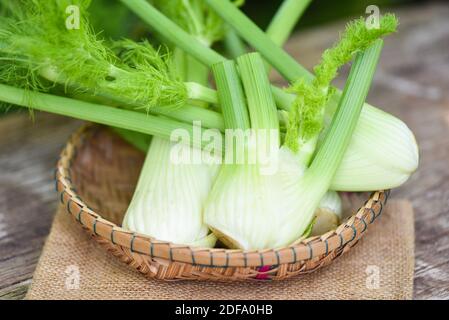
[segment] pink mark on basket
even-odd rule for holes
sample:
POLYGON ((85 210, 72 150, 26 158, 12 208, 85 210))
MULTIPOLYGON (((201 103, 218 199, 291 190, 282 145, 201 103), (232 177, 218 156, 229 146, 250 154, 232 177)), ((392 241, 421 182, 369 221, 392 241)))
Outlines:
POLYGON ((256 279, 261 280, 269 280, 268 275, 268 273, 265 273, 271 270, 271 266, 261 266, 258 271, 260 272, 256 277, 256 279))

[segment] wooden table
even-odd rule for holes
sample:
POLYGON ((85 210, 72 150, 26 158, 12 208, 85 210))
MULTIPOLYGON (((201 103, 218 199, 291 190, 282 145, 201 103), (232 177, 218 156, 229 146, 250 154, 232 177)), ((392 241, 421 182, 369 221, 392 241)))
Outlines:
MULTIPOLYGON (((393 197, 411 199, 416 212, 416 248, 415 299, 449 299, 449 91, 449 4, 435 3, 417 7, 394 10, 401 19, 400 33, 387 39, 380 68, 369 99, 372 104, 383 108, 404 120, 416 134, 421 150, 421 162, 420 169, 407 184, 393 192, 393 197)), ((28 113, 17 114, 0 119, 0 298, 21 299, 24 295, 29 285, 57 205, 56 194, 53 189, 53 172, 58 154, 69 134, 79 125, 79 121, 46 114, 36 114, 34 124, 29 118, 28 113)), ((300 33, 288 44, 287 49, 309 68, 317 62, 321 51, 335 41, 338 31, 342 29, 342 23, 337 23, 300 33)))

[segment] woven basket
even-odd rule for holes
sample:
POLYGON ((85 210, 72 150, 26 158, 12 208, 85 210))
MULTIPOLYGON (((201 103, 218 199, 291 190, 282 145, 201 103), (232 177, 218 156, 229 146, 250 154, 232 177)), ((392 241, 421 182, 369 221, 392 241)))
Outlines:
POLYGON ((216 248, 212 249, 191 247, 157 240, 147 236, 134 233, 119 227, 130 202, 145 156, 105 128, 97 125, 85 125, 71 137, 61 155, 56 172, 56 187, 62 203, 70 215, 92 234, 94 238, 116 257, 139 271, 147 277, 168 280, 206 280, 225 281, 248 280, 279 280, 298 275, 312 272, 330 263, 354 246, 380 214, 388 198, 388 192, 380 191, 374 192, 360 209, 335 230, 318 237, 311 237, 286 248, 253 251, 233 250, 216 248))

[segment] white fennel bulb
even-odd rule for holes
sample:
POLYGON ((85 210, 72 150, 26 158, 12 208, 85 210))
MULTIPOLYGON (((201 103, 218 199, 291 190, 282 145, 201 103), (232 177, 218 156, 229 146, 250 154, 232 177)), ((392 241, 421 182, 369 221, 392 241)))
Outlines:
POLYGON ((307 181, 303 179, 306 169, 301 163, 299 156, 294 154, 286 147, 281 147, 278 151, 278 169, 272 174, 266 174, 261 166, 256 164, 236 165, 224 165, 221 170, 205 206, 205 221, 224 244, 231 248, 256 249, 275 248, 291 244, 300 238, 303 232, 309 227, 311 219, 304 219, 303 213, 315 211, 315 218, 312 232, 322 234, 334 227, 341 217, 341 202, 337 193, 329 192, 321 199, 311 193, 315 190, 311 184, 309 192, 307 181))
MULTIPOLYGON (((302 152, 295 152, 295 143, 299 137, 301 146, 308 145, 308 141, 315 141, 320 129, 320 119, 327 94, 319 82, 309 85, 301 82, 297 87, 305 92, 316 93, 315 97, 310 97, 309 108, 302 108, 306 96, 298 102, 301 108, 294 119, 299 121, 290 124, 291 135, 286 138, 288 142, 281 146, 279 139, 259 139, 259 129, 266 134, 274 130, 280 131, 276 109, 269 82, 264 71, 264 64, 259 54, 255 53, 245 55, 237 59, 238 67, 231 61, 218 64, 213 67, 220 102, 224 116, 226 129, 253 129, 250 139, 243 144, 248 154, 247 159, 256 159, 255 164, 248 161, 241 163, 235 162, 223 165, 205 205, 205 221, 221 241, 231 247, 249 250, 273 248, 277 248, 290 245, 302 237, 310 227, 316 211, 327 192, 348 146, 355 128, 370 85, 382 46, 382 41, 378 41, 364 53, 358 55, 352 67, 348 82, 336 113, 324 140, 315 155, 306 148, 302 152), (261 150, 271 150, 269 160, 275 159, 276 169, 268 173, 260 155, 261 150), (239 85, 240 77, 243 84, 245 96, 239 85), (301 135, 295 134, 296 130, 300 131, 301 135)), ((232 144, 226 143, 226 154, 233 150, 232 144)))
MULTIPOLYGON (((151 236, 159 240, 174 242, 172 243, 211 247, 215 246, 215 237, 209 235, 209 230, 203 221, 203 205, 218 171, 219 166, 210 164, 197 164, 173 163, 171 156, 171 151, 174 143, 160 138, 154 137, 152 141, 132 200, 123 221, 123 227, 135 232, 151 236)), ((187 152, 201 153, 201 150, 187 146, 176 145, 177 148, 185 148, 187 152)))
POLYGON ((361 113, 359 122, 344 157, 332 181, 331 189, 341 191, 369 191, 391 189, 399 186, 406 182, 417 169, 419 164, 419 152, 417 143, 413 133, 402 120, 366 104, 361 113))

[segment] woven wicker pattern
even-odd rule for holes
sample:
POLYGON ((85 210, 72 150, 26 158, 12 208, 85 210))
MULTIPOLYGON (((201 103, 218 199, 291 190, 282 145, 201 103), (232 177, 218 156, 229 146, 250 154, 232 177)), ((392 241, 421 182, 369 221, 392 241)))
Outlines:
POLYGON ((308 238, 288 247, 277 249, 250 251, 219 249, 197 248, 161 241, 123 229, 119 225, 132 195, 143 160, 143 155, 112 135, 103 127, 88 125, 83 127, 72 136, 62 153, 56 169, 56 188, 60 195, 60 199, 66 210, 110 252, 124 262, 137 269, 147 277, 168 280, 207 280, 224 281, 247 280, 279 280, 313 271, 330 263, 354 246, 380 214, 387 201, 389 191, 374 192, 362 207, 352 216, 335 230, 318 237, 308 238))

